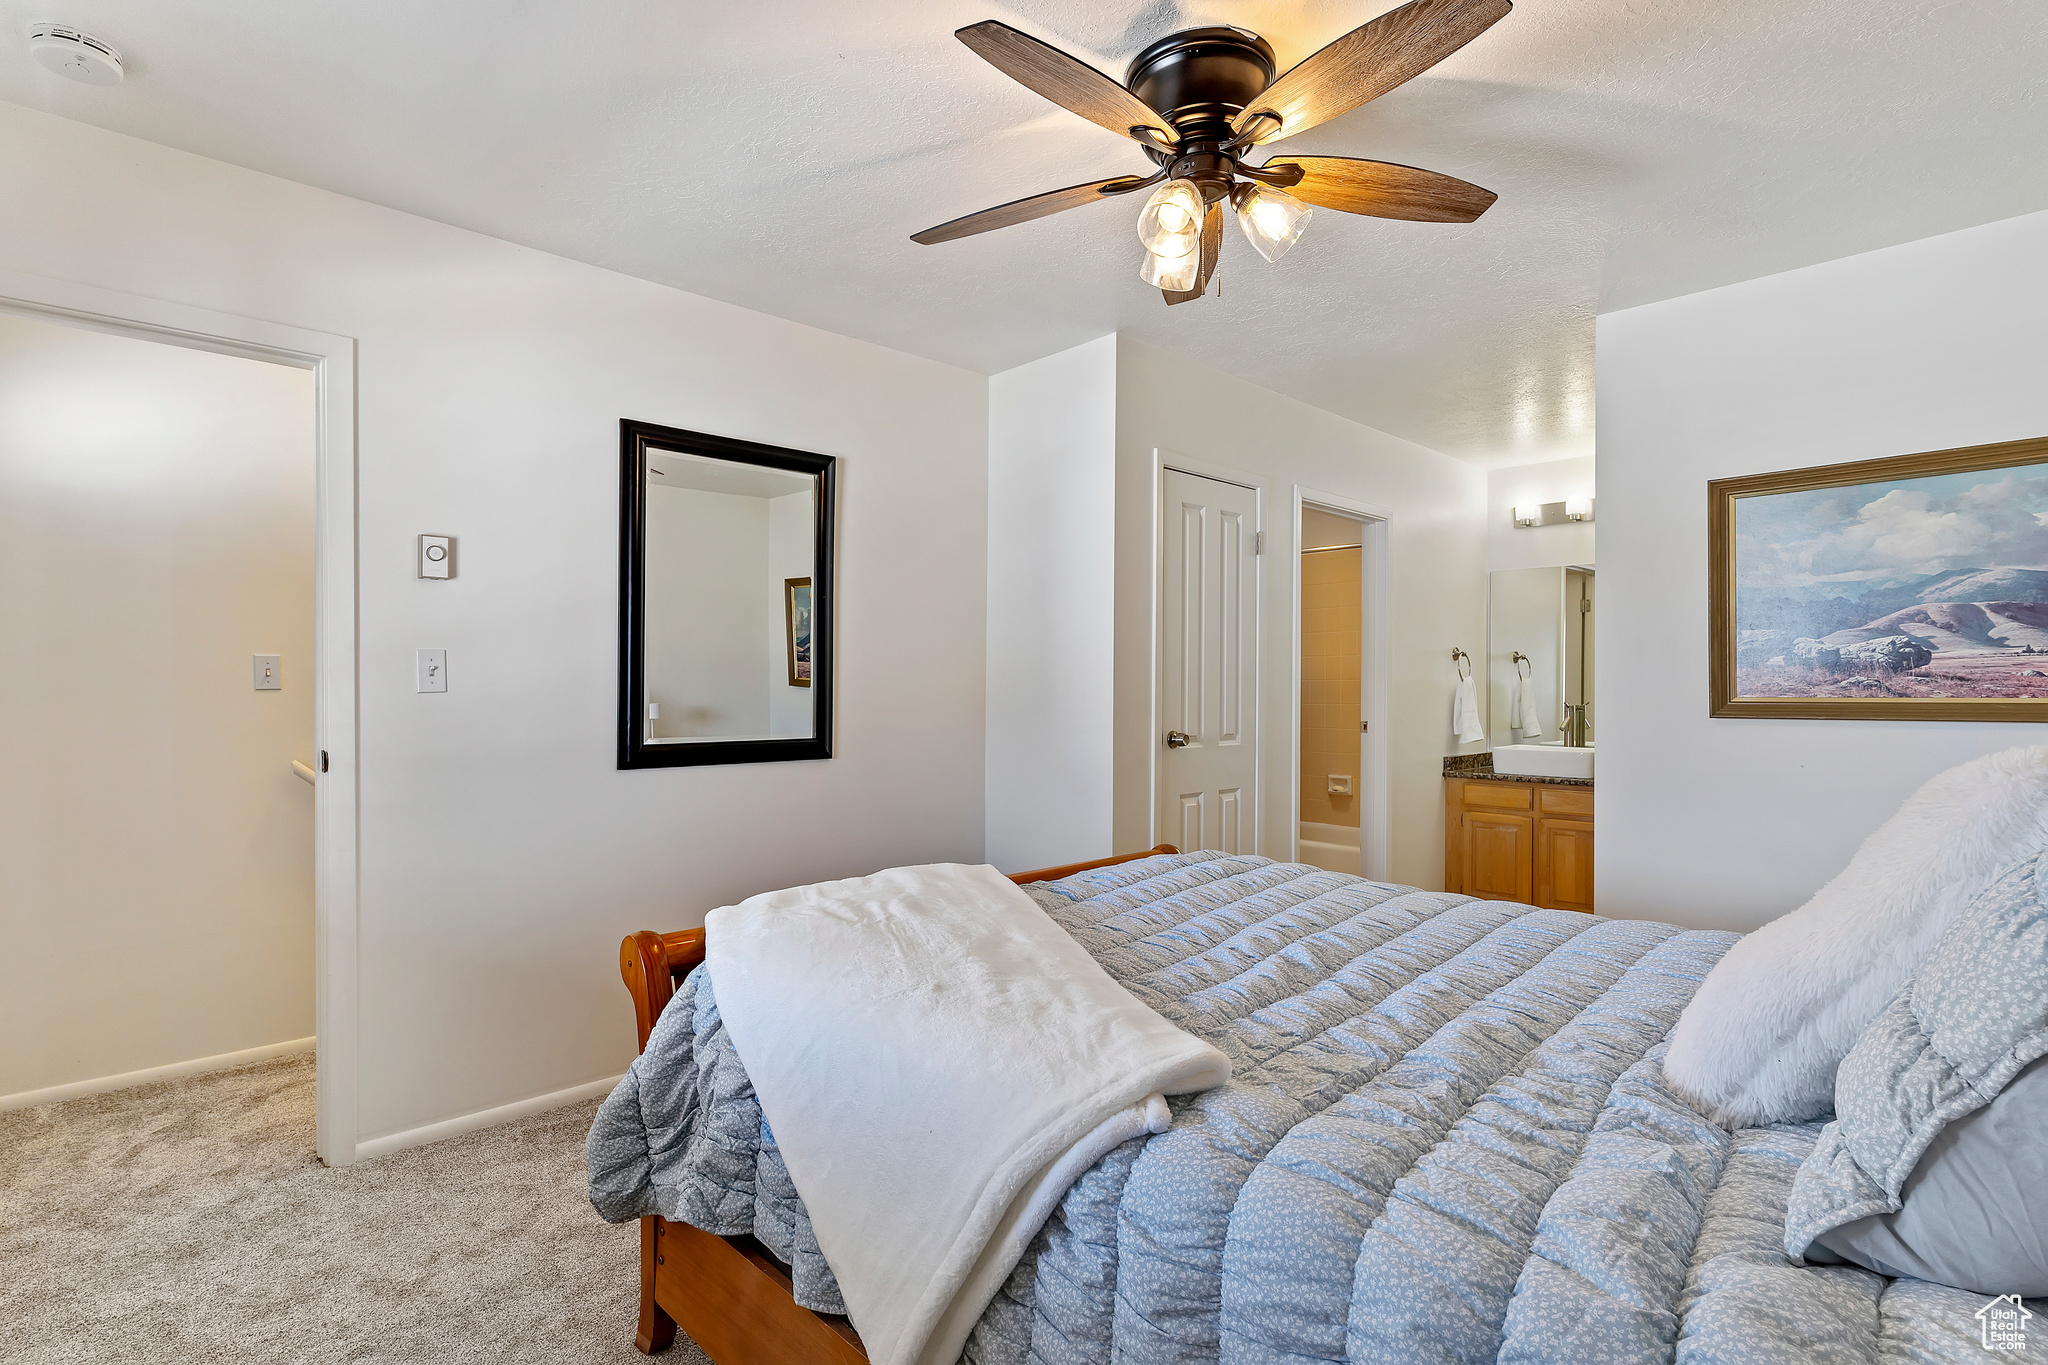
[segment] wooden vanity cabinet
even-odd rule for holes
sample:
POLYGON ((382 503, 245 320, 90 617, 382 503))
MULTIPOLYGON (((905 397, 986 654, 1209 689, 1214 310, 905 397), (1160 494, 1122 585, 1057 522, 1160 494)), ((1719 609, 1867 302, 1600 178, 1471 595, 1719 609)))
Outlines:
POLYGON ((1508 900, 1542 907, 1589 912, 1593 911, 1593 794, 1591 788, 1501 779, 1446 778, 1445 889, 1484 899, 1508 900))

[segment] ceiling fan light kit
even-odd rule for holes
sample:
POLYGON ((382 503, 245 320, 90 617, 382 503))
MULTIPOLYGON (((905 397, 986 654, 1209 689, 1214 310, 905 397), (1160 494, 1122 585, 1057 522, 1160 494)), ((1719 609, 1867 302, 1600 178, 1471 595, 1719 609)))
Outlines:
POLYGON ((1123 83, 996 20, 959 29, 956 37, 1007 75, 1070 111, 1137 143, 1159 169, 1152 175, 1117 177, 1032 196, 929 228, 911 239, 927 246, 1020 223, 1106 198, 1157 186, 1139 215, 1142 279, 1161 288, 1169 306, 1203 296, 1220 253, 1222 208, 1227 201, 1251 245, 1274 263, 1298 240, 1316 205, 1361 215, 1429 222, 1472 222, 1496 201, 1493 193, 1452 177, 1416 168, 1346 157, 1287 157, 1254 166, 1243 159, 1257 146, 1304 131, 1372 100, 1442 61, 1511 11, 1511 0, 1411 0, 1327 45, 1279 77, 1271 45, 1255 33, 1229 26, 1184 30, 1155 41, 1133 59, 1123 83))

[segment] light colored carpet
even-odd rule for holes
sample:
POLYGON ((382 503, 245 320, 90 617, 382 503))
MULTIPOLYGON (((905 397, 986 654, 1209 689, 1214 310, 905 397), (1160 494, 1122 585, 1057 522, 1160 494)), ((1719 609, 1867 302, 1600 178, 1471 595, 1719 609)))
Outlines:
MULTIPOLYGON (((332 1171, 314 1159, 312 1058, 294 1057, 0 1116, 0 1359, 15 1365, 135 1362, 648 1362, 633 1347, 638 1287, 638 1224, 605 1225, 586 1203, 582 1144, 595 1101, 332 1171)), ((681 1335, 656 1361, 709 1365, 681 1335)))

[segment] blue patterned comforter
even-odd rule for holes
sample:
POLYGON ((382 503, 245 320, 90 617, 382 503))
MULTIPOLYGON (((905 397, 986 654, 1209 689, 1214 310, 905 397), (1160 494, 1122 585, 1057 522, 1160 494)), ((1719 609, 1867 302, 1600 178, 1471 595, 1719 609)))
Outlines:
MULTIPOLYGON (((982 1365, 1185 1362, 1918 1361, 1976 1359, 1975 1296, 1844 1267, 1804 1267, 1781 1249, 1787 1193, 1820 1125, 1726 1131, 1667 1089, 1660 1064, 1665 1037, 1702 978, 1737 936, 1426 892, 1259 858, 1195 853, 1145 859, 1026 889, 1124 985, 1164 1017, 1224 1049, 1234 1064, 1228 1085, 1177 1101, 1171 1131, 1124 1144, 1079 1179, 978 1324, 962 1359, 982 1365)), ((719 1016, 708 971, 697 970, 658 1022, 645 1053, 601 1109, 588 1141, 591 1202, 612 1221, 658 1212, 722 1235, 754 1234, 792 1266, 799 1302, 828 1313, 844 1309, 719 1016)))

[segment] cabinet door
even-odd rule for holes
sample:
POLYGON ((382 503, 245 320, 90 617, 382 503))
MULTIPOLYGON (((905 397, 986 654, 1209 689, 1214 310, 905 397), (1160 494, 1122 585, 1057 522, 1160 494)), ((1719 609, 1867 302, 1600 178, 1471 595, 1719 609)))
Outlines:
POLYGON ((1593 911, 1594 826, 1590 821, 1538 818, 1535 837, 1535 904, 1543 907, 1589 912, 1593 911))
POLYGON ((1479 898, 1528 902, 1532 893, 1532 863, 1534 820, 1533 816, 1466 809, 1462 817, 1463 893, 1479 898))

